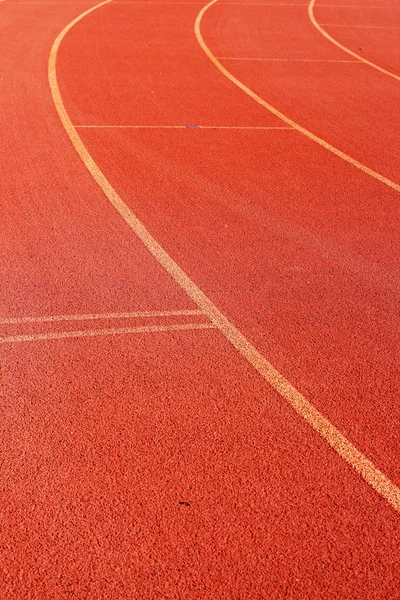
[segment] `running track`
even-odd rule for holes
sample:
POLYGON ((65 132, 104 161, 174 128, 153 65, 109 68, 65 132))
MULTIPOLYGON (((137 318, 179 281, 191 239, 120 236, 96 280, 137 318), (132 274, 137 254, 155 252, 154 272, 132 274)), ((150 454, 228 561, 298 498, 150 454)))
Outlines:
POLYGON ((242 599, 323 598, 396 599, 400 597, 399 273, 400 123, 399 4, 393 0, 346 0, 258 2, 107 2, 6 0, 0 4, 1 232, 0 356, 1 464, 0 598, 8 599, 242 599))

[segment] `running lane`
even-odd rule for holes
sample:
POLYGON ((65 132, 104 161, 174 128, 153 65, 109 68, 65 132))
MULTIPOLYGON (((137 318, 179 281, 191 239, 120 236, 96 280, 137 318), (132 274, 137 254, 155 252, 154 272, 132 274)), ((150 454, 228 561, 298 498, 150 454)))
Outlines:
POLYGON ((399 88, 400 82, 355 59, 327 40, 311 23, 306 6, 286 5, 236 5, 217 2, 206 13, 202 21, 202 32, 206 43, 225 68, 267 102, 297 123, 353 158, 399 184, 400 160, 400 123, 398 107, 400 95, 399 88))
MULTIPOLYGON (((398 423, 400 418, 398 396, 399 267, 395 250, 400 240, 397 225, 399 213, 398 194, 290 129, 236 129, 240 112, 245 126, 249 126, 248 97, 242 93, 243 106, 234 85, 222 97, 227 81, 199 51, 191 29, 198 6, 134 5, 110 5, 81 20, 64 40, 58 59, 61 85, 72 119, 96 160, 124 199, 175 259, 281 373, 303 393, 390 477, 400 483, 398 423), (112 103, 106 119, 103 91, 111 96, 122 88, 129 104, 112 103), (184 99, 191 88, 201 89, 201 97, 191 100, 186 117, 184 99), (150 101, 162 114, 161 128, 157 128, 148 108, 150 101), (96 63, 96 87, 86 75, 96 63), (214 113, 219 107, 222 129, 218 129, 214 113), (235 125, 226 130, 228 115, 232 113, 235 125), (92 116, 88 127, 84 126, 85 111, 92 116), (194 101, 199 103, 198 118, 193 113, 194 101), (213 119, 206 119, 208 106, 212 109, 213 119), (113 49, 112 67, 108 57, 110 45, 113 49), (187 129, 188 122, 202 127, 187 129), (81 98, 90 99, 89 110, 81 98), (182 86, 176 85, 182 71, 182 86), (164 128, 168 124, 182 128, 164 128)), ((269 113, 254 103, 258 121, 265 114, 265 126, 270 128, 269 113)))
POLYGON ((314 9, 315 18, 325 31, 343 45, 364 58, 393 73, 400 77, 400 46, 399 42, 400 30, 400 4, 395 0, 381 0, 377 2, 373 0, 359 0, 351 2, 343 0, 342 3, 317 0, 314 9))
MULTIPOLYGON (((136 240, 81 164, 56 115, 47 81, 47 60, 54 37, 84 6, 4 3, 0 8, 5 33, 1 55, 4 102, 2 125, 10 152, 1 158, 5 173, 2 194, 4 260, 2 264, 1 361, 1 504, 2 508, 0 597, 9 598, 141 598, 279 598, 396 597, 400 548, 398 514, 362 480, 299 418, 216 331, 201 328, 210 324, 136 240)), ((157 214, 160 236, 170 244, 178 230, 169 227, 168 203, 179 225, 181 217, 169 189, 160 203, 159 184, 175 177, 187 148, 183 145, 169 166, 159 157, 159 142, 142 155, 143 168, 138 170, 138 159, 125 156, 126 138, 104 138, 105 162, 125 173, 126 181, 152 191, 152 201, 167 217, 157 214)), ((212 222, 199 217, 198 228, 209 236, 210 224, 221 227, 219 211, 212 222)), ((119 67, 116 41, 105 50, 108 65, 112 48, 114 73, 119 67)), ((212 256, 193 239, 199 264, 212 256)), ((199 183, 209 191, 199 199, 214 198, 213 186, 203 177, 199 183)), ((246 124, 257 118, 268 127, 274 127, 257 108, 246 124)), ((154 74, 149 71, 156 106, 165 106, 159 99, 154 74)), ((97 30, 91 38, 101 63, 101 44, 97 30)), ((63 68, 86 66, 83 50, 77 64, 65 62, 63 68)), ((110 107, 114 119, 120 93, 115 92, 110 107)), ((262 132, 289 136, 294 132, 267 129, 262 132)), ((127 201, 136 205, 136 190, 131 188, 127 201)), ((95 83, 94 57, 88 83, 95 83)), ((196 158, 210 172, 202 152, 196 158)), ((182 182, 182 205, 189 200, 182 182)), ((130 55, 124 57, 125 68, 131 68, 130 55)), ((233 302, 224 281, 226 301, 233 302)), ((163 46, 162 28, 156 37, 163 46)), ((215 289, 222 301, 222 286, 215 289)))
POLYGON ((169 280, 127 228, 115 215, 73 151, 56 114, 48 88, 46 65, 52 42, 61 27, 74 17, 80 9, 76 4, 8 3, 1 4, 2 32, 1 43, 1 130, 5 150, 0 157, 1 178, 0 183, 2 207, 0 261, 1 295, 1 316, 13 318, 50 315, 115 313, 196 308, 169 280), (41 26, 44 34, 37 35, 41 26))

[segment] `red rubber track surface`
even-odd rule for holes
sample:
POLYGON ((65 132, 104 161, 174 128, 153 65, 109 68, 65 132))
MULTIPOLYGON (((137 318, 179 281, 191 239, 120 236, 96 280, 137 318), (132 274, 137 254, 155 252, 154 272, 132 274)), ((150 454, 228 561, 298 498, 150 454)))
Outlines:
POLYGON ((324 29, 339 42, 343 45, 364 58, 400 76, 400 47, 399 43, 400 27, 400 4, 395 0, 381 1, 369 0, 361 2, 352 0, 351 2, 343 1, 343 3, 318 0, 315 6, 314 13, 317 20, 320 24, 324 24, 324 29), (362 3, 362 8, 356 5, 362 3))
POLYGON ((217 57, 274 58, 287 59, 283 61, 221 61, 234 75, 254 91, 304 127, 364 164, 395 181, 399 181, 400 159, 400 126, 396 115, 399 98, 398 82, 360 62, 324 62, 328 60, 350 60, 350 56, 324 38, 311 24, 305 7, 293 6, 229 6, 216 4, 204 18, 203 31, 206 41, 217 57), (322 62, 302 62, 303 58, 322 62))
MULTIPOLYGON (((110 205, 72 147, 53 104, 47 80, 47 60, 57 33, 91 4, 0 3, 1 127, 7 150, 1 154, 1 338, 15 341, 1 344, 1 468, 0 597, 37 599, 208 598, 327 598, 394 599, 398 597, 400 542, 399 515, 323 441, 214 329, 171 329, 175 326, 209 327, 207 319, 152 257, 110 205), (26 316, 101 314, 104 318, 78 321, 20 322, 26 316), (77 332, 97 331, 96 336, 18 341, 14 337, 77 332), (116 330, 150 326, 170 329, 125 333, 116 330)), ((85 145, 119 194, 173 258, 272 364, 383 472, 399 485, 398 335, 399 331, 398 193, 320 147, 280 121, 227 80, 205 56, 194 36, 193 24, 202 4, 114 4, 102 7, 78 22, 61 43, 57 66, 62 96, 74 125, 179 125, 181 129, 78 128, 85 145), (229 127, 204 129, 185 126, 229 127)), ((395 82, 362 64, 340 63, 226 61, 227 68, 276 108, 361 162, 396 181, 395 136, 399 129, 395 82)), ((343 58, 343 53, 326 41, 307 20, 307 7, 224 6, 211 7, 202 24, 203 35, 216 56, 292 57, 343 58)))
MULTIPOLYGON (((193 278, 287 377, 366 452, 400 483, 396 396, 399 388, 396 373, 399 271, 393 256, 399 239, 397 224, 399 211, 398 194, 344 163, 294 131, 121 129, 79 129, 93 156, 121 194, 167 250, 193 278), (387 411, 396 416, 393 420, 382 417, 387 411), (152 179, 148 185, 150 164, 152 179)), ((113 75, 124 88, 132 107, 141 102, 162 107, 162 123, 213 125, 216 121, 195 121, 191 113, 184 121, 178 121, 177 112, 184 110, 179 91, 189 89, 184 77, 192 66, 179 48, 170 42, 169 67, 176 79, 182 69, 183 86, 170 85, 170 70, 152 70, 148 99, 137 82, 137 70, 124 67, 128 45, 134 61, 140 51, 149 53, 139 61, 160 65, 167 39, 177 36, 197 59, 196 71, 190 70, 191 80, 202 81, 214 66, 199 51, 191 29, 198 7, 160 5, 156 7, 109 5, 76 25, 66 40, 60 60, 64 94, 74 122, 83 124, 89 112, 92 122, 101 123, 105 105, 111 104, 112 90, 108 83, 107 46, 99 58, 95 84, 108 89, 109 98, 97 97, 100 115, 96 114, 96 95, 85 76, 94 57, 88 41, 100 30, 113 46, 113 75), (81 76, 70 68, 79 60, 81 76), (111 37, 117 26, 122 36, 111 37), (158 46, 151 42, 157 36, 160 40, 158 46)), ((227 122, 230 104, 209 86, 202 87, 203 106, 220 107, 222 124, 227 122)), ((151 125, 144 112, 132 111, 131 124, 151 125)), ((122 124, 114 102, 109 117, 103 122, 122 124)), ((269 124, 270 113, 254 104, 269 124)), ((215 84, 227 80, 214 69, 215 84)), ((241 106, 232 102, 234 116, 241 106)))

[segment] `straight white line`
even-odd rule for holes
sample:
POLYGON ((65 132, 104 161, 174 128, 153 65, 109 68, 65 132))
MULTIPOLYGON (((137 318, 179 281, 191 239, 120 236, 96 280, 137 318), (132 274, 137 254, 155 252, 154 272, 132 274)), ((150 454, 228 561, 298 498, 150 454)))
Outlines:
POLYGON ((282 7, 298 7, 307 6, 307 4, 287 3, 275 3, 241 2, 222 2, 218 5, 221 6, 229 6, 233 5, 242 6, 269 6, 273 7, 277 6, 282 7))
POLYGON ((279 126, 220 126, 186 125, 75 125, 74 128, 87 129, 162 129, 222 129, 227 130, 231 129, 248 130, 285 130, 292 129, 291 127, 279 126))
POLYGON ((250 57, 215 57, 219 60, 226 60, 249 61, 258 61, 295 62, 311 62, 344 63, 359 63, 360 61, 356 60, 318 59, 309 59, 287 58, 272 58, 250 57))
MULTIPOLYGON (((228 2, 224 1, 219 3, 219 6, 228 6, 232 5, 245 6, 268 6, 275 7, 273 6, 286 7, 303 7, 309 5, 305 3, 276 3, 254 2, 228 2)), ((358 5, 340 5, 318 4, 318 6, 322 7, 335 8, 333 9, 342 8, 381 8, 385 9, 400 8, 400 6, 380 6, 358 5)), ((119 2, 113 2, 114 5, 119 2)))
POLYGON ((368 28, 375 29, 400 29, 400 27, 398 26, 376 26, 370 25, 348 24, 337 24, 321 23, 320 26, 323 27, 332 27, 363 28, 370 29, 368 28))
MULTIPOLYGON (((196 5, 203 4, 202 0, 196 1, 181 2, 177 0, 166 1, 160 0, 138 1, 134 2, 115 0, 109 4, 116 5, 129 5, 133 6, 138 5, 168 4, 175 5, 196 5)), ((50 4, 77 5, 85 5, 92 4, 91 0, 70 0, 67 2, 59 0, 53 0, 49 1, 41 0, 22 0, 18 1, 8 1, 7 3, 15 6, 29 4, 50 4)), ((284 3, 230 2, 223 2, 219 5, 230 6, 230 5, 239 6, 260 6, 283 7, 301 7, 308 6, 307 4, 291 3, 284 3)), ((398 9, 400 6, 385 6, 353 5, 337 5, 319 4, 318 6, 338 9, 339 8, 345 8, 398 9)), ((7 1, 5 0, 0 0, 0 3, 7 1)))
POLYGON ((338 5, 326 4, 318 4, 318 7, 323 7, 334 8, 335 10, 339 8, 361 8, 366 9, 364 8, 378 9, 376 8, 383 9, 387 9, 400 8, 400 4, 399 6, 391 6, 385 5, 387 6, 380 5, 382 6, 373 5, 375 6, 369 5, 344 5, 336 4, 338 5))
MULTIPOLYGON (((91 4, 90 0, 85 1, 79 0, 71 0, 67 2, 63 1, 37 1, 21 0, 19 1, 8 1, 7 4, 14 6, 30 4, 48 5, 57 4, 62 4, 65 6, 72 5, 86 5, 91 4)), ((0 0, 2 2, 7 0, 0 0)))
POLYGON ((53 340, 69 338, 83 337, 110 336, 129 334, 145 333, 169 331, 178 331, 204 329, 216 329, 215 325, 211 324, 192 324, 181 324, 165 326, 147 326, 127 328, 92 330, 87 330, 63 332, 55 332, 27 335, 19 335, 0 338, 0 344, 37 341, 46 340, 53 340))
POLYGON ((159 0, 153 0, 146 2, 147 1, 129 2, 123 2, 115 0, 111 2, 112 5, 116 4, 123 5, 129 5, 133 6, 138 5, 152 5, 154 4, 159 5, 157 4, 167 5, 171 4, 172 5, 178 4, 179 5, 198 5, 202 3, 200 1, 190 2, 182 2, 174 0, 169 1, 171 2, 159 0))
POLYGON ((125 319, 146 317, 164 317, 184 315, 198 315, 203 314, 201 310, 195 309, 197 310, 183 310, 161 311, 132 312, 118 313, 83 314, 63 315, 36 316, 14 317, 0 318, 0 324, 15 324, 28 323, 47 322, 70 321, 105 319, 125 319))

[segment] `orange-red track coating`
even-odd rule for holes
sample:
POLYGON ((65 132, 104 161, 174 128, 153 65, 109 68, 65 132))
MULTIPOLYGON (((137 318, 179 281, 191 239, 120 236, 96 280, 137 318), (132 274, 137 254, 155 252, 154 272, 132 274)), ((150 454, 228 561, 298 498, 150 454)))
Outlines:
MULTIPOLYGON (((289 404, 227 339, 222 329, 168 269, 159 264, 111 204, 74 149, 53 102, 47 71, 52 44, 63 29, 95 2, 6 0, 0 3, 0 117, 4 151, 0 154, 0 507, 0 599, 59 600, 181 599, 185 600, 398 599, 400 586, 400 511, 367 479, 363 478, 289 404)), ((399 325, 399 193, 293 129, 224 76, 199 45, 193 26, 203 3, 114 1, 82 17, 62 38, 57 57, 57 80, 65 109, 91 156, 114 190, 178 266, 253 346, 398 490, 400 486, 399 325)), ((309 20, 306 1, 218 2, 205 11, 200 28, 206 44, 225 68, 259 97, 305 129, 389 180, 399 184, 399 82, 352 58, 321 35, 309 20)), ((365 42, 365 58, 395 73, 399 61, 390 46, 397 6, 389 0, 333 0, 315 5, 317 22, 336 24, 335 38, 356 52, 365 42)))

